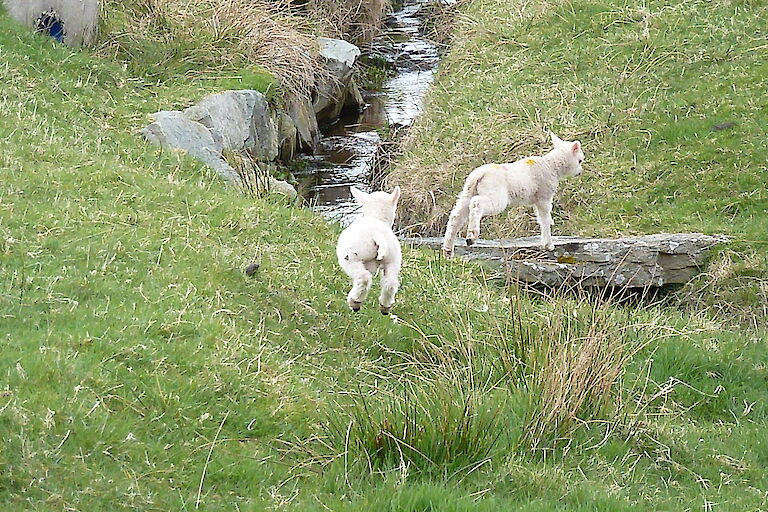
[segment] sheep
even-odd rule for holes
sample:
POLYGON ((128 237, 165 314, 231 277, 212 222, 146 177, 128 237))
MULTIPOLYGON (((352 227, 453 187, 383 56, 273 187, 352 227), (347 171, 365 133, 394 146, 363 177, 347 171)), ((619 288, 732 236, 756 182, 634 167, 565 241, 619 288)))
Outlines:
POLYGON ((533 205, 541 231, 541 244, 547 250, 554 250, 551 234, 552 219, 551 214, 553 198, 558 186, 559 180, 565 177, 580 175, 584 155, 580 141, 571 142, 562 140, 556 135, 550 132, 553 148, 550 152, 542 156, 524 158, 513 163, 497 164, 486 164, 476 168, 467 176, 464 186, 450 215, 446 228, 443 243, 443 251, 448 258, 453 256, 455 239, 459 231, 467 226, 466 245, 472 245, 479 236, 481 219, 486 216, 495 215, 502 212, 510 205, 521 206, 533 205))
POLYGON ((381 269, 383 273, 381 280, 381 291, 379 299, 381 313, 386 316, 391 312, 399 285, 399 275, 402 258, 400 243, 392 230, 398 201, 400 197, 400 188, 396 186, 391 194, 382 191, 366 193, 352 186, 350 190, 355 200, 362 206, 362 215, 352 222, 339 236, 336 251, 339 264, 344 272, 351 278, 353 286, 347 297, 347 303, 353 311, 358 312, 370 289, 373 276, 381 269))

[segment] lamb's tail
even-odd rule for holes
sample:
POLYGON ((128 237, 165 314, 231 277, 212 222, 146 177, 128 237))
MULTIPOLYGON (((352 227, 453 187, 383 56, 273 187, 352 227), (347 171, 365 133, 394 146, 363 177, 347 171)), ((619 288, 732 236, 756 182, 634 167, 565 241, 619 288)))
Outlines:
POLYGON ((477 187, 479 183, 482 179, 483 175, 479 173, 471 173, 467 178, 464 185, 459 197, 465 197, 468 199, 477 194, 477 187))
POLYGON ((387 241, 384 237, 378 236, 378 234, 374 234, 373 237, 377 252, 376 260, 380 262, 384 260, 387 256, 389 252, 388 250, 387 241))

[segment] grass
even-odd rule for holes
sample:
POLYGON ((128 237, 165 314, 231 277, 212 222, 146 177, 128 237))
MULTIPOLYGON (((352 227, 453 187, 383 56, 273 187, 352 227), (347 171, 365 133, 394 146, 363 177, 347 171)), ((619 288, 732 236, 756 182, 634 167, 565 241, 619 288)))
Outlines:
POLYGON ((473 510, 675 510, 705 507, 754 510, 766 509, 768 446, 765 440, 768 366, 763 330, 731 327, 715 315, 686 313, 660 304, 639 307, 557 295, 544 299, 491 281, 478 266, 443 260, 436 254, 404 249, 403 284, 393 318, 382 316, 370 301, 356 316, 345 307, 348 280, 337 270, 332 248, 339 228, 274 197, 254 197, 226 187, 196 161, 148 146, 137 133, 153 111, 187 106, 218 87, 212 79, 153 81, 110 59, 71 50, 31 34, 0 15, 0 120, 0 168, 0 428, 0 506, 4 510, 372 510, 376 511, 473 510), (580 401, 590 372, 570 371, 572 387, 554 386, 562 394, 545 394, 547 369, 580 361, 579 357, 562 359, 560 348, 588 356, 585 368, 599 371, 604 363, 619 362, 603 390, 580 401), (538 413, 557 403, 576 404, 554 421, 536 424, 538 413), (531 450, 529 432, 538 433, 545 450, 531 450), (261 265, 253 276, 242 271, 255 260, 261 265))
POLYGON ((254 88, 274 98, 280 98, 287 93, 309 99, 314 82, 325 73, 312 32, 312 23, 309 19, 291 14, 289 2, 230 0, 216 0, 197 2, 178 0, 160 2, 153 0, 134 0, 129 2, 107 1, 102 5, 99 53, 124 64, 132 75, 142 77, 149 82, 192 79, 213 81, 220 88, 254 88))
MULTIPOLYGON (((768 273, 765 247, 768 240, 766 141, 766 100, 760 89, 768 70, 764 58, 767 8, 763 2, 698 1, 629 3, 611 0, 570 2, 504 2, 481 0, 469 2, 457 20, 456 36, 428 98, 425 113, 410 136, 410 143, 388 180, 404 187, 408 216, 401 221, 417 231, 441 235, 449 211, 466 175, 476 166, 491 161, 509 161, 548 150, 547 128, 568 139, 582 139, 586 153, 585 172, 578 178, 563 183, 555 207, 557 233, 608 236, 687 231, 728 234, 734 241, 716 260, 717 273, 691 286, 684 302, 720 310, 726 316, 754 326, 764 323, 768 273)), ((520 236, 535 232, 535 223, 529 211, 514 209, 484 223, 485 237, 520 236)))

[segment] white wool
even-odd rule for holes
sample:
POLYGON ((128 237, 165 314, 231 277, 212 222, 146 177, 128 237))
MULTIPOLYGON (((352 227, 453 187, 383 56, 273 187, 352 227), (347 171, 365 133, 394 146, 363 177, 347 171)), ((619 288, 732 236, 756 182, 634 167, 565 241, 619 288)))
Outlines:
POLYGON ((584 154, 579 141, 572 142, 564 141, 551 132, 553 148, 547 155, 525 158, 513 163, 497 164, 485 164, 473 170, 466 179, 464 186, 450 215, 444 236, 443 249, 447 256, 452 256, 456 236, 466 225, 467 229, 467 243, 470 244, 480 236, 480 222, 483 217, 500 213, 510 206, 533 206, 541 229, 542 245, 550 251, 554 248, 551 237, 551 227, 553 223, 551 215, 553 198, 561 178, 580 174, 584 154))
POLYGON ((355 311, 359 310, 370 289, 373 276, 380 270, 382 271, 381 290, 379 301, 382 314, 389 314, 394 303, 394 298, 399 286, 399 273, 402 259, 400 243, 392 230, 398 200, 400 196, 400 188, 396 186, 391 194, 384 192, 365 193, 354 187, 350 187, 352 194, 361 206, 361 215, 341 233, 337 245, 337 256, 340 266, 351 279, 353 286, 347 297, 347 304, 355 311))

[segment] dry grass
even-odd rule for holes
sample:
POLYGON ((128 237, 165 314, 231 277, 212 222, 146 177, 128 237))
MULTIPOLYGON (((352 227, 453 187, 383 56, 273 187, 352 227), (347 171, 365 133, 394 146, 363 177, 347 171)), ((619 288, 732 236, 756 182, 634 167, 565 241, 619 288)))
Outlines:
POLYGON ((307 4, 307 12, 321 24, 323 33, 331 37, 344 39, 359 45, 369 43, 378 32, 389 4, 389 0, 310 0, 307 4))
POLYGON ((762 248, 766 243, 755 242, 756 248, 743 249, 739 252, 732 249, 723 250, 715 256, 709 264, 707 270, 696 279, 686 284, 681 293, 674 298, 674 304, 682 309, 693 312, 708 310, 716 313, 719 318, 725 319, 732 324, 757 330, 764 328, 765 320, 768 316, 768 280, 764 270, 768 265, 768 258, 762 248))
POLYGON ((316 27, 311 19, 291 13, 289 0, 135 0, 128 2, 108 0, 102 6, 102 39, 101 52, 127 62, 135 61, 136 65, 159 66, 193 76, 248 67, 266 70, 276 78, 282 90, 303 97, 310 97, 312 88, 324 71, 314 34, 316 27))
POLYGON ((553 312, 533 331, 520 328, 524 344, 531 348, 528 357, 528 384, 530 405, 518 446, 525 452, 545 457, 573 442, 576 431, 592 422, 611 419, 617 410, 618 396, 616 391, 627 364, 648 341, 646 337, 641 338, 639 333, 649 334, 649 325, 641 325, 629 318, 617 318, 615 313, 597 301, 585 301, 579 304, 562 300, 555 303, 553 312))

